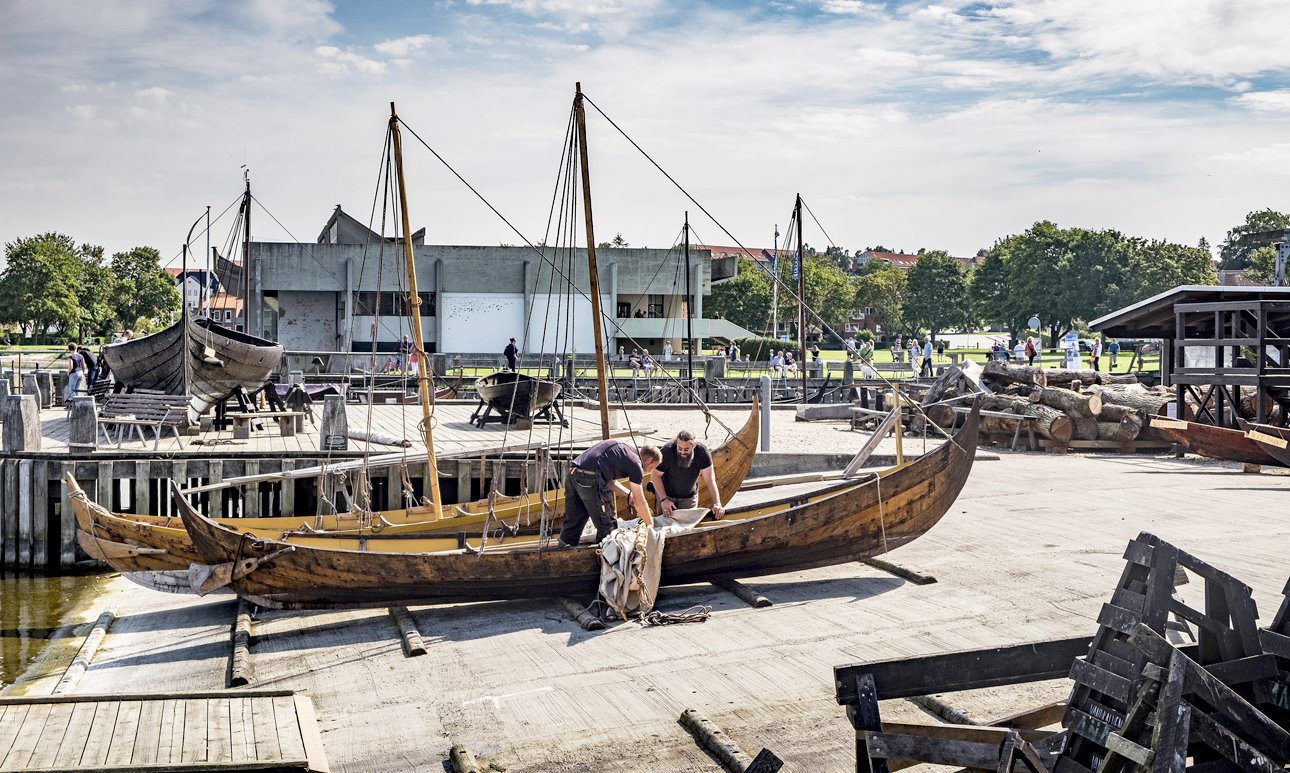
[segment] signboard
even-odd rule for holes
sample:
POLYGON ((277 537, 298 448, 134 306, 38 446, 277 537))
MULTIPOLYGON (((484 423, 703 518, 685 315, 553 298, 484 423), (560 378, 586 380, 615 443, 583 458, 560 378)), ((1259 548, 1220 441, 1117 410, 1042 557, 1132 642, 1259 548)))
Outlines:
POLYGON ((323 438, 322 450, 332 451, 337 450, 347 450, 347 437, 343 435, 328 435, 323 438))
POLYGON ((1028 321, 1028 326, 1033 329, 1039 329, 1041 324, 1040 319, 1036 316, 1032 316, 1028 321))

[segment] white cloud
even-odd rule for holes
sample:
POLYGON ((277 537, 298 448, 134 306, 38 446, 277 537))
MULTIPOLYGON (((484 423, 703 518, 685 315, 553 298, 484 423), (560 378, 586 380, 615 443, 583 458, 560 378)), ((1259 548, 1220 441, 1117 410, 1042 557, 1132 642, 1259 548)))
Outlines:
POLYGON ((313 50, 319 61, 319 69, 324 72, 334 74, 348 73, 352 70, 365 74, 382 74, 388 69, 384 62, 368 58, 349 50, 343 50, 336 46, 316 46, 313 50))
POLYGON ((136 99, 141 103, 153 106, 162 106, 166 105, 174 94, 171 90, 159 86, 155 86, 145 89, 140 89, 135 92, 136 99))
POLYGON ((435 42, 434 38, 426 33, 411 36, 383 41, 374 45, 374 50, 385 55, 399 57, 406 57, 411 53, 425 49, 435 42))
POLYGON ((94 105, 81 104, 73 105, 67 108, 68 113, 76 120, 86 121, 90 121, 97 118, 97 109, 94 105))
POLYGON ((1230 101, 1237 106, 1259 111, 1290 112, 1290 89, 1273 91, 1241 93, 1230 101))
POLYGON ((821 9, 827 13, 846 15, 872 14, 882 11, 882 5, 875 3, 865 2, 861 0, 822 0, 821 9))

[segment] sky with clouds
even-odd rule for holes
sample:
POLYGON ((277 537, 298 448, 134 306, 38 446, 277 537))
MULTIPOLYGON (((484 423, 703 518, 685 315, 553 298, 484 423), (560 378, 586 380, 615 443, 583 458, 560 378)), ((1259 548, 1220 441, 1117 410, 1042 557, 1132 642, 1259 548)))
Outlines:
MULTIPOLYGON (((746 246, 769 246, 776 224, 784 232, 797 192, 811 210, 805 236, 812 246, 929 248, 966 256, 1041 219, 1193 244, 1202 236, 1216 243, 1252 209, 1290 210, 1290 49, 1290 4, 1280 0, 1047 0, 880 2, 876 0, 439 0, 56 0, 8 0, 0 40, 0 240, 57 230, 113 252, 150 244, 170 259, 208 204, 217 215, 240 195, 244 164, 263 209, 252 216, 256 239, 313 241, 335 205, 366 221, 375 201, 389 106, 526 235, 538 239, 546 227, 576 80, 591 99, 746 246)), ((668 247, 676 241, 687 209, 698 241, 728 245, 728 238, 591 108, 589 130, 598 241, 619 233, 634 246, 668 247)), ((404 139, 412 222, 440 245, 516 243, 520 240, 411 137, 404 139)))

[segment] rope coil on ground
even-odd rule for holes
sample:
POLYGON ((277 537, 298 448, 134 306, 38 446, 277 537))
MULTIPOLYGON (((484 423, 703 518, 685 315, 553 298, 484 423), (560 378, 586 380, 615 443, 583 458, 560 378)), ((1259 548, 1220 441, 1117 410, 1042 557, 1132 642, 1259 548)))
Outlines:
POLYGON ((661 625, 700 622, 706 622, 711 615, 712 607, 705 605, 695 605, 680 612, 672 613, 653 610, 641 616, 640 620, 643 625, 661 625))

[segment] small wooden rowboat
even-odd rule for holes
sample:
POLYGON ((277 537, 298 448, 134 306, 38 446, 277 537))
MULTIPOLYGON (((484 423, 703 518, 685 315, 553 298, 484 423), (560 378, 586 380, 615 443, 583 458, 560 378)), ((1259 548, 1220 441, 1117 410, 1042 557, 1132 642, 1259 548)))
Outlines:
POLYGON ((1281 464, 1241 430, 1167 418, 1151 417, 1150 426, 1191 453, 1215 459, 1253 464, 1277 466, 1281 464))
MULTIPOLYGON (((272 539, 286 538, 302 544, 361 546, 371 534, 424 536, 418 550, 446 550, 458 547, 463 539, 480 540, 485 522, 490 519, 490 503, 485 499, 444 509, 453 514, 439 522, 431 521, 430 507, 383 511, 366 520, 350 514, 318 516, 311 515, 218 519, 230 527, 272 539), (353 540, 347 543, 335 542, 342 537, 353 540)), ((175 578, 157 572, 185 572, 190 564, 200 561, 177 517, 112 513, 91 500, 70 475, 66 480, 83 547, 87 536, 98 542, 160 549, 164 552, 136 556, 127 551, 93 556, 146 587, 174 591, 175 578)), ((745 424, 723 444, 711 450, 721 493, 728 498, 741 487, 754 459, 760 431, 760 405, 754 401, 745 424)), ((552 527, 558 529, 563 510, 563 487, 529 495, 498 498, 492 505, 492 519, 519 528, 539 526, 544 513, 552 527)), ((706 486, 700 485, 699 507, 712 505, 706 486)))
POLYGON ((225 327, 207 319, 195 319, 185 313, 177 323, 157 333, 103 347, 103 352, 117 381, 133 388, 190 396, 189 417, 192 421, 239 387, 252 391, 262 387, 283 357, 283 346, 271 341, 225 327))
POLYGON ((499 371, 475 380, 475 389, 480 398, 501 416, 513 419, 532 419, 551 405, 561 394, 562 386, 558 383, 510 371, 499 371))
MULTIPOLYGON (((600 569, 596 545, 563 550, 543 549, 532 543, 485 549, 429 553, 397 551, 398 541, 372 538, 369 551, 323 549, 270 540, 257 540, 207 519, 182 500, 176 502, 194 545, 207 565, 195 568, 194 579, 205 580, 207 589, 227 583, 238 595, 260 605, 276 608, 332 608, 561 597, 587 598, 595 593, 600 569)), ((973 407, 963 427, 945 444, 912 462, 857 481, 844 483, 810 498, 794 497, 750 508, 732 508, 724 519, 668 536, 662 560, 661 585, 671 585, 800 570, 848 562, 894 549, 928 532, 952 506, 970 473, 977 445, 979 407, 973 407)))

